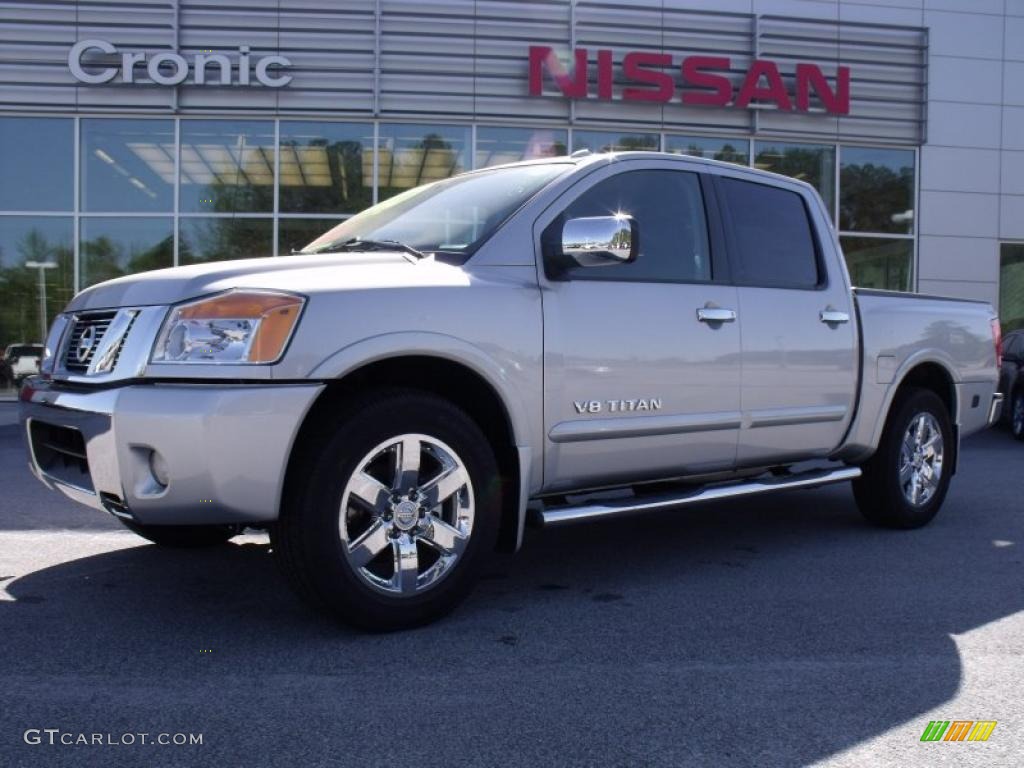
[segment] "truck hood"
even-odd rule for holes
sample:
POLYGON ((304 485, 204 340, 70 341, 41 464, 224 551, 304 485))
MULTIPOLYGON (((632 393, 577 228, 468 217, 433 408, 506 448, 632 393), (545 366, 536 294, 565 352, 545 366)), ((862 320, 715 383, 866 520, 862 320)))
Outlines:
POLYGON ((468 276, 461 268, 429 258, 412 262, 401 252, 348 252, 339 254, 305 255, 212 262, 134 274, 95 285, 79 293, 67 307, 68 312, 129 306, 166 305, 233 288, 257 288, 285 290, 308 295, 320 293, 380 288, 422 287, 432 285, 468 285, 468 276))

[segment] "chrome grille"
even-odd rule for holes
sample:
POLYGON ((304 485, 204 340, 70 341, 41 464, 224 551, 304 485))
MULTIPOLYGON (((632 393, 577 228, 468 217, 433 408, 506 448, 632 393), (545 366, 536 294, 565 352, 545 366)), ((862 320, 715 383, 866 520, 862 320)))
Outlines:
POLYGON ((66 370, 78 373, 85 373, 97 351, 103 338, 116 314, 116 310, 85 313, 76 316, 63 356, 63 365, 66 370), (88 333, 91 340, 87 349, 83 348, 83 339, 88 333))

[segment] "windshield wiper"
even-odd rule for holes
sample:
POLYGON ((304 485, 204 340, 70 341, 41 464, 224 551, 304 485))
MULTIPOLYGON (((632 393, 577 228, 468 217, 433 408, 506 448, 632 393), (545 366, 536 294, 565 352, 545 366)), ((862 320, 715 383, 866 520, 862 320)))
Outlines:
POLYGON ((337 252, 344 252, 360 250, 399 250, 418 259, 428 258, 426 254, 409 245, 396 240, 386 239, 381 240, 352 238, 340 243, 333 243, 319 250, 307 252, 313 254, 323 254, 337 252))

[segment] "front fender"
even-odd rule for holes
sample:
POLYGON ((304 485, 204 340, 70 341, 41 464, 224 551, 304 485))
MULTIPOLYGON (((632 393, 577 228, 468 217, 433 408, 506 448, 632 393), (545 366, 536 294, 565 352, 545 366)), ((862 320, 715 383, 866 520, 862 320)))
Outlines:
POLYGON ((529 422, 525 406, 516 391, 507 369, 480 348, 464 340, 445 334, 430 332, 397 332, 379 335, 358 341, 333 353, 314 368, 308 375, 309 379, 328 380, 342 378, 347 374, 370 363, 406 355, 433 356, 459 363, 472 370, 491 385, 503 402, 508 413, 516 446, 531 445, 529 422))

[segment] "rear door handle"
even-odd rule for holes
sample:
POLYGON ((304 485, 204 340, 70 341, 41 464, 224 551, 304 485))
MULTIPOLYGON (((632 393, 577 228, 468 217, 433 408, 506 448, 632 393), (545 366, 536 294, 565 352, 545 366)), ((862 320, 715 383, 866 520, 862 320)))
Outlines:
POLYGON ((712 323, 735 322, 737 314, 734 310, 714 307, 697 308, 697 318, 699 322, 712 323))
POLYGON ((831 309, 827 309, 820 312, 820 321, 827 324, 837 324, 849 322, 850 318, 848 313, 831 309))

